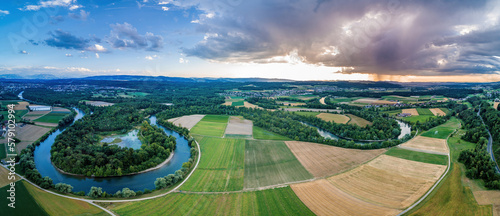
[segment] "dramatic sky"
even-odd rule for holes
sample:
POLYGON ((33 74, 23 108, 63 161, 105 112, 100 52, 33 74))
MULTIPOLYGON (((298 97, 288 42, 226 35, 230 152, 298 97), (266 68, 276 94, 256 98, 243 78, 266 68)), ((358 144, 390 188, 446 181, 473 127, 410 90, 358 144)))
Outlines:
POLYGON ((409 81, 500 81, 500 1, 464 0, 282 0, 142 0, 135 1, 77 0, 45 0, 27 1, 9 0, 0 2, 0 74, 52 74, 59 77, 74 77, 119 74, 190 77, 249 77, 282 78, 301 80, 378 80, 409 81))

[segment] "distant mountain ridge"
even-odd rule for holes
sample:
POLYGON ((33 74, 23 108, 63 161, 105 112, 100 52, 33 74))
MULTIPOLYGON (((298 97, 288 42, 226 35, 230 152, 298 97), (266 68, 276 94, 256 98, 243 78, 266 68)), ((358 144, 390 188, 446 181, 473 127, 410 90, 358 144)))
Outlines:
POLYGON ((114 75, 110 76, 94 76, 82 78, 79 79, 90 80, 99 80, 122 81, 163 81, 174 82, 295 82, 295 80, 279 79, 257 78, 192 78, 174 77, 158 76, 122 75, 114 75))

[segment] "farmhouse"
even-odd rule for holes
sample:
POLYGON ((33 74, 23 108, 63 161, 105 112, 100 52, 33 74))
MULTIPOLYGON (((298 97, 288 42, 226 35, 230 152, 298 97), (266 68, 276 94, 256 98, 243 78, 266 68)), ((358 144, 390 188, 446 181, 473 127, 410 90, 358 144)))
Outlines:
POLYGON ((29 105, 28 107, 30 111, 51 111, 52 109, 52 107, 51 106, 35 105, 29 105))
POLYGON ((412 115, 411 113, 399 113, 398 116, 401 117, 408 117, 412 115))

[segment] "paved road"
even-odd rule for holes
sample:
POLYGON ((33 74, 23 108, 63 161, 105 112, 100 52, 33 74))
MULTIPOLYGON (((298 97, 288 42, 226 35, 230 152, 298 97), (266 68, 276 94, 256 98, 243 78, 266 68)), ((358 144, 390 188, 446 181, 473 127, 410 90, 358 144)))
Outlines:
MULTIPOLYGON (((499 173, 500 173, 500 168, 499 168, 494 156, 494 154, 492 148, 492 142, 493 144, 492 136, 489 130, 486 128, 489 135, 488 143, 487 148, 488 153, 489 151, 490 156, 493 161, 495 165, 496 172, 499 173)), ((477 114, 481 120, 483 124, 484 125, 486 126, 480 114, 481 109, 480 108, 477 114)))

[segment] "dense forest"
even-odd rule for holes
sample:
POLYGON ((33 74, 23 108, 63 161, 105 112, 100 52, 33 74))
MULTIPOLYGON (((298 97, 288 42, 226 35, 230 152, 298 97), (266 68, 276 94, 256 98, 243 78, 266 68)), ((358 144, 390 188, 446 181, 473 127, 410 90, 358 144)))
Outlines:
POLYGON ((398 124, 394 119, 385 118, 376 112, 352 110, 344 110, 345 113, 349 113, 365 119, 373 123, 373 125, 368 125, 365 127, 361 127, 357 125, 336 123, 332 121, 325 121, 315 116, 305 116, 294 114, 290 115, 292 119, 308 123, 341 137, 356 140, 386 140, 396 138, 401 132, 398 124))
POLYGON ((93 107, 93 114, 84 116, 81 120, 77 121, 69 128, 56 138, 51 150, 51 159, 56 167, 67 172, 88 176, 104 177, 109 176, 118 176, 136 172, 153 167, 161 163, 168 157, 175 147, 175 138, 167 135, 158 127, 149 125, 146 121, 141 124, 139 132, 142 138, 143 144, 140 149, 123 148, 117 145, 99 144, 100 135, 114 133, 125 133, 145 119, 139 112, 139 110, 126 106, 112 106, 110 107, 93 107))
MULTIPOLYGON (((465 110, 459 113, 459 117, 464 121, 464 126, 467 130, 466 134, 462 137, 465 140, 477 144, 473 150, 466 150, 461 152, 458 160, 465 165, 467 169, 466 173, 467 177, 474 179, 483 179, 486 187, 493 189, 500 189, 500 174, 495 173, 495 165, 491 158, 490 154, 487 152, 487 148, 489 135, 480 118, 474 110, 465 110)), ((498 111, 490 107, 488 103, 482 101, 474 97, 469 99, 469 102, 478 106, 483 112, 481 113, 486 124, 490 123, 499 122, 499 116, 498 111)), ((497 129, 493 134, 498 133, 498 125, 493 124, 489 127, 497 129)))
POLYGON ((251 97, 246 99, 248 102, 259 106, 266 109, 278 109, 279 107, 279 106, 274 99, 270 99, 259 97, 251 97))

